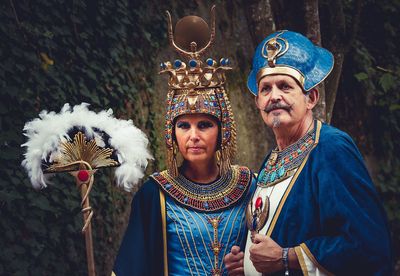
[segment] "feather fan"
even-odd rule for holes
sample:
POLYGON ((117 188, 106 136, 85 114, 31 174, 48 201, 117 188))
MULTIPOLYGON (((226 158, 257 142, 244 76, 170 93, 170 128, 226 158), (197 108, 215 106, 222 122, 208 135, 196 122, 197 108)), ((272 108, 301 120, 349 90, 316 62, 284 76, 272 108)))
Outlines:
POLYGON ((69 104, 65 104, 59 113, 43 111, 39 114, 39 117, 25 124, 24 131, 24 135, 27 136, 27 142, 21 146, 26 147, 25 159, 21 163, 28 173, 32 184, 34 188, 38 189, 46 187, 48 183, 49 174, 44 174, 43 167, 47 164, 51 164, 60 153, 60 144, 72 141, 76 129, 84 133, 85 137, 89 138, 94 140, 99 148, 107 147, 113 149, 113 155, 119 165, 115 172, 115 179, 118 186, 129 192, 144 175, 144 171, 149 161, 152 157, 147 148, 148 144, 148 140, 145 134, 141 130, 134 126, 132 120, 123 120, 114 118, 112 110, 103 111, 96 113, 88 109, 89 104, 83 103, 72 108, 69 104))

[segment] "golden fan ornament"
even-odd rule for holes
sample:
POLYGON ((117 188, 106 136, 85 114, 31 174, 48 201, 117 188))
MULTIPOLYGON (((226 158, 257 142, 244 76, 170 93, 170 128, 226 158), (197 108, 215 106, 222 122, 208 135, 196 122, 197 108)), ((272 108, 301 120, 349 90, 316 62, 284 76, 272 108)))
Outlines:
POLYGON ((85 236, 88 271, 89 276, 95 276, 95 267, 91 226, 91 220, 93 213, 89 200, 89 194, 94 184, 94 173, 99 169, 109 167, 117 167, 115 171, 115 181, 117 185, 127 191, 131 191, 143 176, 148 162, 152 157, 147 148, 148 140, 145 134, 139 129, 134 126, 132 120, 122 120, 112 117, 112 110, 103 111, 96 113, 88 109, 88 104, 83 103, 72 108, 66 103, 59 113, 42 111, 37 119, 26 123, 23 134, 29 139, 21 146, 26 147, 25 158, 22 163, 29 175, 33 187, 38 189, 47 187, 49 177, 55 173, 69 172, 74 177, 82 198, 81 204, 84 221, 82 232, 85 236))

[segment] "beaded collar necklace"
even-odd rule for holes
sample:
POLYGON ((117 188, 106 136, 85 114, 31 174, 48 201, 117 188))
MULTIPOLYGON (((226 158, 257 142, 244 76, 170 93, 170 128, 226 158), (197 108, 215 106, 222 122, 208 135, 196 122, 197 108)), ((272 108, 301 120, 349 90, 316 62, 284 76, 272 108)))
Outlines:
POLYGON ((193 182, 186 178, 181 174, 176 178, 171 177, 166 170, 160 173, 156 173, 151 176, 160 186, 164 191, 177 201, 182 204, 200 211, 210 212, 223 209, 233 204, 240 199, 247 189, 251 181, 251 174, 249 169, 245 167, 232 166, 228 173, 211 183, 205 185, 193 182))
POLYGON ((293 175, 304 159, 312 149, 314 144, 316 131, 316 120, 315 120, 313 129, 309 131, 301 138, 299 140, 288 147, 281 151, 274 149, 271 153, 267 161, 265 162, 264 167, 261 171, 258 177, 257 185, 261 187, 267 187, 272 186, 293 175))

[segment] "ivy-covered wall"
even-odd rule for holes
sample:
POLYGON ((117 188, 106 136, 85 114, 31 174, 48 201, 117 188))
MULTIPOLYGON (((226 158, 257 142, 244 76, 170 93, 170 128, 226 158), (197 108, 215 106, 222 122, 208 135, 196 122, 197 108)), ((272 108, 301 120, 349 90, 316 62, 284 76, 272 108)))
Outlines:
MULTIPOLYGON (((150 96, 153 92, 153 73, 156 69, 156 54, 165 35, 164 19, 161 12, 157 13, 159 8, 145 1, 45 1, 1 1, 1 58, 0 69, 1 89, 0 112, 0 165, 0 233, 0 275, 87 275, 84 239, 80 231, 83 225, 80 210, 80 196, 72 178, 67 175, 53 178, 53 185, 41 191, 33 190, 20 164, 23 158, 23 150, 20 146, 25 140, 22 131, 25 122, 36 117, 42 109, 58 111, 66 101, 72 105, 87 101, 95 111, 112 108, 118 118, 132 118, 136 125, 145 131, 151 141, 156 139, 155 130, 152 125, 154 114, 150 107, 150 96), (149 23, 150 14, 155 14, 149 23)), ((129 211, 131 195, 117 190, 112 185, 111 170, 103 170, 96 177, 95 185, 90 196, 92 208, 96 211, 92 222, 98 275, 109 275, 126 216, 129 211)), ((154 153, 157 145, 151 142, 154 153)))

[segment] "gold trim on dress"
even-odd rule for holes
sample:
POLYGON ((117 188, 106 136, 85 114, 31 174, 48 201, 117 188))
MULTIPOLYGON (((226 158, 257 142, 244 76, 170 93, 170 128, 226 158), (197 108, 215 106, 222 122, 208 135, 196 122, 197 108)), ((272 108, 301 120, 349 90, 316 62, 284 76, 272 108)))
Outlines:
POLYGON ((306 244, 305 243, 301 243, 303 244, 300 244, 301 250, 302 248, 308 257, 313 263, 316 266, 324 273, 328 275, 334 275, 334 274, 330 272, 321 265, 319 263, 311 252, 308 248, 306 244))
POLYGON ((300 264, 303 275, 308 276, 308 271, 303 255, 302 251, 300 246, 295 246, 297 247, 294 247, 295 252, 297 256, 299 263, 300 264))
POLYGON ((160 202, 160 206, 162 225, 163 241, 163 245, 164 265, 164 275, 167 276, 168 276, 168 267, 167 248, 167 241, 166 222, 166 214, 165 201, 165 197, 164 193, 160 190, 159 189, 160 202))

